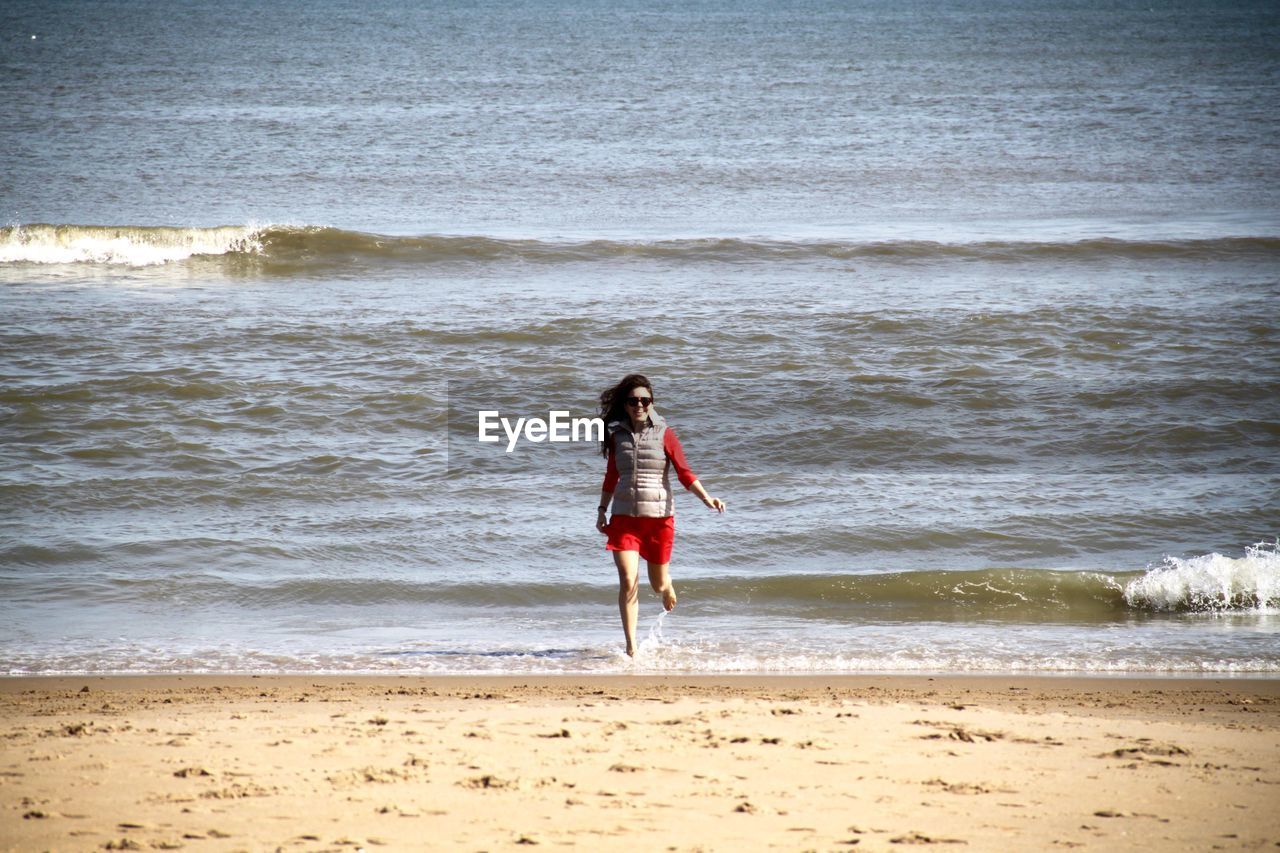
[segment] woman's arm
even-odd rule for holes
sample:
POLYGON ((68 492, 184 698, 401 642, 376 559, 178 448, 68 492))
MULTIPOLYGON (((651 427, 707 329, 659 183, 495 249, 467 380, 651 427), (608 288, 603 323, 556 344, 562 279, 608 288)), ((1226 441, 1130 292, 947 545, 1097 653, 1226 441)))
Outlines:
POLYGON ((668 427, 664 435, 664 449, 673 466, 681 483, 689 490, 695 493, 705 505, 721 513, 725 512, 725 505, 723 501, 717 498, 710 496, 687 464, 682 447, 674 431, 668 427))
POLYGON ((607 510, 613 496, 612 491, 606 491, 602 490, 597 512, 596 525, 596 529, 602 533, 606 533, 607 519, 607 510))
POLYGON ((607 458, 606 473, 602 484, 601 497, 599 502, 595 528, 602 533, 606 533, 607 519, 607 511, 615 489, 620 478, 617 468, 615 455, 611 446, 607 458))

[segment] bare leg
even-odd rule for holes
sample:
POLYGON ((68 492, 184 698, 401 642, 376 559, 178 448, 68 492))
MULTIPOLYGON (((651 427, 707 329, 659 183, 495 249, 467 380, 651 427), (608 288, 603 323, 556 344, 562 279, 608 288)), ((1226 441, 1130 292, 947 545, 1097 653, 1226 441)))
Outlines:
POLYGON ((635 635, 638 618, 638 568, 639 556, 637 551, 613 551, 614 561, 617 568, 620 586, 618 603, 626 642, 626 653, 630 656, 634 656, 636 651, 635 635))
POLYGON ((662 596, 664 609, 669 612, 676 606, 677 598, 674 587, 669 575, 670 562, 658 564, 647 562, 648 572, 650 583, 653 590, 662 596))

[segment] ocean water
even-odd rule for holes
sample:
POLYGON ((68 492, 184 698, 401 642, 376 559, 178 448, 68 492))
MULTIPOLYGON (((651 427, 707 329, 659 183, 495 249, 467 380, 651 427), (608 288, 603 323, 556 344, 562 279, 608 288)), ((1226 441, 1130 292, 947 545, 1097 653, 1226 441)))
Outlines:
POLYGON ((622 8, 603 2, 360 4, 325 1, 306 5, 6 2, 0 14, 0 672, 1061 672, 1280 676, 1280 15, 1272 4, 711 2, 622 8), (604 461, 591 442, 478 442, 478 415, 591 417, 599 391, 630 371, 645 372, 703 483, 730 506, 723 517, 678 494, 674 613, 643 589, 640 655, 622 655, 614 568, 593 525, 604 461))

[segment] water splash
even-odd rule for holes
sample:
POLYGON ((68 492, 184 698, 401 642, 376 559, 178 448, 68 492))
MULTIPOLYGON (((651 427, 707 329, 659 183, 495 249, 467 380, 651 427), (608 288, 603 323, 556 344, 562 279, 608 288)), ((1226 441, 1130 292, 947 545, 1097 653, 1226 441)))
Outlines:
POLYGON ((1261 543, 1247 547, 1243 557, 1233 558, 1216 553, 1185 559, 1165 557, 1164 564, 1129 582, 1124 589, 1125 602, 1131 607, 1165 612, 1174 611, 1209 612, 1229 611, 1276 612, 1280 607, 1280 543, 1261 543))
POLYGON ((661 611, 656 620, 650 627, 647 637, 638 644, 637 660, 640 656, 651 657, 659 652, 664 647, 663 625, 668 611, 661 611))

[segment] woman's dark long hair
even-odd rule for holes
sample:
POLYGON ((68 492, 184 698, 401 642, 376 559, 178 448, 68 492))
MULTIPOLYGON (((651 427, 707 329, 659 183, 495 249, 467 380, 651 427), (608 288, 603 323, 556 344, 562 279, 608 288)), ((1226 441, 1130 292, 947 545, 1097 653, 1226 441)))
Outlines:
POLYGON ((629 421, 629 415, 626 411, 625 402, 628 392, 637 387, 642 387, 648 390, 651 397, 653 396, 653 388, 648 378, 640 374, 628 374, 617 384, 601 393, 599 415, 606 425, 606 433, 601 445, 602 456, 607 457, 610 441, 607 428, 609 423, 620 420, 629 421))

